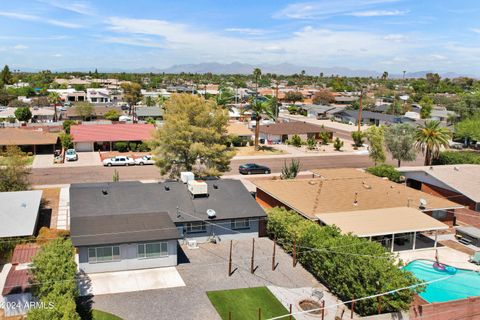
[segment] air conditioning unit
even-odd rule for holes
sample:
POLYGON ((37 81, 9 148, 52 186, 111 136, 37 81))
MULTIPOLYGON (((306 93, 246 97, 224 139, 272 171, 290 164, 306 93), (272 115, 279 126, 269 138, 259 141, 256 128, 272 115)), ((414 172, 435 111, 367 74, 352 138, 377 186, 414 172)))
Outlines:
POLYGON ((204 181, 189 180, 187 184, 188 185, 188 189, 191 194, 193 197, 201 195, 208 195, 208 186, 206 182, 204 181))
POLYGON ((195 176, 194 177, 194 173, 190 172, 181 172, 180 174, 180 178, 182 182, 186 184, 187 183, 190 181, 194 180, 195 176))
POLYGON ((188 249, 198 249, 198 244, 196 240, 192 240, 191 239, 187 240, 187 245, 188 249))

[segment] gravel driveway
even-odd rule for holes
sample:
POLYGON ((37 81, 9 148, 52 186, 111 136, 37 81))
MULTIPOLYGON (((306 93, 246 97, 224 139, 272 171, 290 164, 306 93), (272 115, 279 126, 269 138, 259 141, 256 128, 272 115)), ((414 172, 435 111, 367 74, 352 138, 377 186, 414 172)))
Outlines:
POLYGON ((235 272, 229 278, 228 271, 229 242, 224 242, 217 244, 201 244, 198 249, 189 250, 185 246, 181 246, 187 256, 182 260, 180 254, 177 269, 186 285, 182 287, 109 295, 94 296, 94 308, 110 312, 116 314, 124 319, 190 319, 207 320, 220 319, 206 295, 206 291, 274 285, 288 288, 309 287, 322 287, 320 283, 299 264, 293 269, 292 264, 292 259, 277 246, 276 255, 277 267, 275 271, 271 271, 273 242, 266 238, 256 238, 255 243, 255 263, 256 269, 253 276, 250 272, 250 263, 252 240, 234 241, 233 260, 235 272))

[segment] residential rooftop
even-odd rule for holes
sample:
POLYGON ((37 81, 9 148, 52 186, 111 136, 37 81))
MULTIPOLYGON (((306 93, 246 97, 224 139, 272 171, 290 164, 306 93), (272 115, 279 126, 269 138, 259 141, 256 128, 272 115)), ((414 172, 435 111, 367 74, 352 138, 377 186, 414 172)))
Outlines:
POLYGON ((83 142, 102 141, 106 142, 111 141, 141 141, 150 140, 155 129, 154 125, 150 124, 83 124, 81 125, 72 125, 70 131, 74 142, 83 142))
POLYGON ((0 192, 0 238, 9 237, 16 237, 31 236, 34 234, 37 223, 42 194, 42 190, 32 190, 30 191, 4 192, 0 192))
POLYGON ((58 139, 58 134, 42 131, 44 130, 30 130, 19 128, 0 128, 0 145, 4 146, 9 145, 47 145, 56 144, 58 139))
POLYGON ((284 122, 267 125, 261 125, 259 129, 261 133, 269 134, 273 135, 296 134, 306 134, 311 133, 326 132, 330 131, 320 126, 305 122, 299 121, 291 121, 287 122, 284 122))

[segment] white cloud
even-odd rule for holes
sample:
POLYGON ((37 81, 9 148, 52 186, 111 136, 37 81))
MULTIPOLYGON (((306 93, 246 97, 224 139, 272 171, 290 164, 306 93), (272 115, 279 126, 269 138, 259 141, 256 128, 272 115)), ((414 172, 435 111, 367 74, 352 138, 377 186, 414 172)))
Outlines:
POLYGON ((94 14, 94 10, 88 2, 83 2, 77 1, 77 2, 58 0, 39 0, 40 2, 45 3, 57 8, 68 11, 83 15, 92 15, 94 14))
POLYGON ((43 22, 52 25, 68 28, 80 28, 83 26, 76 24, 72 23, 54 19, 45 19, 39 16, 20 13, 14 12, 0 12, 0 16, 6 17, 19 20, 30 21, 34 21, 43 22))
POLYGON ((20 44, 18 44, 14 46, 13 49, 17 50, 21 50, 28 49, 28 46, 20 44))
POLYGON ((370 11, 365 11, 353 12, 347 15, 349 15, 357 17, 368 17, 389 16, 397 16, 404 15, 409 12, 405 10, 368 10, 370 11))
POLYGON ((439 54, 431 54, 430 57, 435 60, 447 60, 448 58, 446 56, 439 54))
POLYGON ((335 0, 318 0, 320 1, 302 2, 290 4, 281 10, 275 13, 272 17, 279 18, 302 19, 308 19, 331 16, 349 14, 360 10, 374 7, 379 5, 391 3, 399 1, 400 0, 343 0, 339 1, 335 0))
POLYGON ((385 36, 384 35, 384 39, 390 41, 400 42, 405 41, 409 39, 406 35, 400 34, 389 34, 385 36))
POLYGON ((242 34, 257 36, 258 35, 262 35, 266 33, 266 30, 261 29, 249 28, 228 28, 224 31, 231 32, 242 34))
POLYGON ((472 32, 480 34, 480 28, 471 28, 470 31, 472 31, 472 32))
POLYGON ((53 54, 52 57, 54 57, 58 58, 63 57, 63 55, 59 53, 55 54, 53 54))

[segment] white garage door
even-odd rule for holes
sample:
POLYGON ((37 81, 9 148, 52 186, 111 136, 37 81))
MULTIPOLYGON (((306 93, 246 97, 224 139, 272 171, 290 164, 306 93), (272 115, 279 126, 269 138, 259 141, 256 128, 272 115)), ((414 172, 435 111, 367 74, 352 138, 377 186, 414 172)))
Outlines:
POLYGON ((93 142, 79 142, 75 144, 75 147, 76 151, 81 152, 89 152, 93 151, 93 142))

